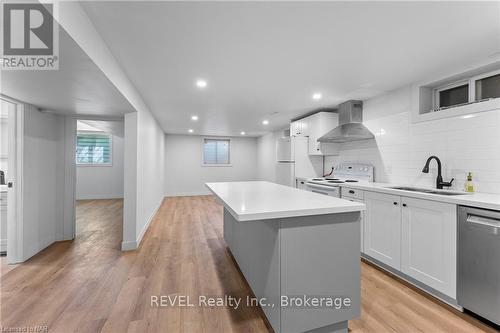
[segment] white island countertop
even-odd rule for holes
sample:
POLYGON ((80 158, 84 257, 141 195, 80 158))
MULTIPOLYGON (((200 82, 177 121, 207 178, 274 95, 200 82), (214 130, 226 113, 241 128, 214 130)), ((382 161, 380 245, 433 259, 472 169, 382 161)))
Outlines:
POLYGON ((237 221, 245 221, 292 217, 316 215, 342 213, 360 211, 366 209, 364 204, 302 190, 274 183, 262 181, 250 181, 246 182, 228 182, 206 183, 206 185, 209 189, 223 204, 237 221))

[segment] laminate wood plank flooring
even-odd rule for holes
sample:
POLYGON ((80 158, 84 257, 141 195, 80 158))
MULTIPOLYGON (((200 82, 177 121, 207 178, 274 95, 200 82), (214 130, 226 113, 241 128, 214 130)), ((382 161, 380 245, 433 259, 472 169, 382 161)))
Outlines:
MULTIPOLYGON (((194 304, 200 295, 245 297, 252 294, 226 247, 222 237, 222 207, 210 196, 165 198, 137 251, 121 252, 123 200, 91 200, 77 202, 77 236, 75 240, 55 243, 25 263, 7 269, 2 259, 0 285, 0 326, 5 327, 22 327, 47 326, 49 332, 270 332, 260 308, 241 306, 235 310, 225 307, 212 308, 202 307, 151 307, 151 296, 168 295, 188 295, 194 304)), ((349 331, 357 332, 497 332, 475 319, 461 313, 422 293, 365 262, 362 262, 362 317, 349 322, 349 331)))

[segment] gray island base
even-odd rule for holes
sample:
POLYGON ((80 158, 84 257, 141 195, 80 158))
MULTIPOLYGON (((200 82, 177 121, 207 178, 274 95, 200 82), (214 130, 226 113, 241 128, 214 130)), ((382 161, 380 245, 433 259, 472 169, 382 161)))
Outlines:
POLYGON ((261 202, 257 204, 248 198, 246 184, 255 192, 256 186, 294 196, 306 195, 301 202, 306 202, 313 199, 324 200, 325 196, 270 183, 255 185, 262 182, 210 183, 206 185, 224 205, 224 239, 238 266, 247 281, 274 331, 279 332, 347 332, 348 320, 355 318, 360 316, 360 211, 364 209, 364 205, 330 197, 323 204, 335 206, 332 213, 318 214, 318 207, 308 215, 311 205, 302 210, 294 204, 292 216, 287 216, 282 207, 276 207, 281 217, 274 217, 276 213, 263 207, 261 202), (243 212, 236 209, 236 203, 245 208, 243 212), (263 211, 258 212, 253 209, 257 207, 263 211), (259 215, 259 219, 249 219, 259 215))

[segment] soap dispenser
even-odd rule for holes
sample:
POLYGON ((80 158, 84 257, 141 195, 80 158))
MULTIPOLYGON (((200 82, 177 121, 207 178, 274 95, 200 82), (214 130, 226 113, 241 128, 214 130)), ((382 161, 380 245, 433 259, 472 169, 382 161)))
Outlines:
POLYGON ((467 181, 465 183, 465 191, 468 192, 474 192, 474 188, 472 180, 472 172, 469 172, 467 176, 467 181))

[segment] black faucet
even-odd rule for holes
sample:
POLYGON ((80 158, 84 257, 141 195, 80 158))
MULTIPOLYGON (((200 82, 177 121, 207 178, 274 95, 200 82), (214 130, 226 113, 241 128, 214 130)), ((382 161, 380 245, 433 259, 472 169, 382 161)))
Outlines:
POLYGON ((435 159, 437 163, 438 167, 438 173, 436 181, 436 188, 439 189, 443 189, 444 186, 449 187, 451 187, 454 180, 454 178, 452 178, 450 182, 443 182, 441 164, 441 162, 439 158, 435 156, 430 156, 427 160, 425 165, 423 169, 422 170, 423 173, 429 173, 429 165, 432 159, 435 159))

